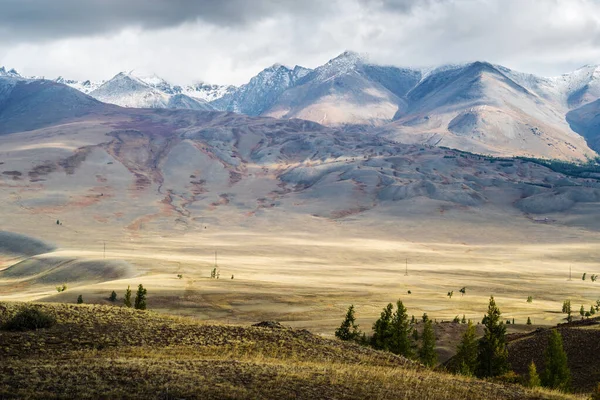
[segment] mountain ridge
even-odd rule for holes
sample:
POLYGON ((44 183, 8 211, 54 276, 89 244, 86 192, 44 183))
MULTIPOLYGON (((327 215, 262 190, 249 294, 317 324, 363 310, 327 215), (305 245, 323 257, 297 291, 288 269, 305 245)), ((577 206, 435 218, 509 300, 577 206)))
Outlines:
MULTIPOLYGON (((299 118, 334 127, 360 126, 404 143, 441 145, 478 153, 585 160, 600 150, 600 142, 593 131, 581 135, 573 127, 586 125, 580 121, 574 124, 567 121, 567 114, 576 115, 576 110, 600 99, 600 67, 592 65, 582 67, 572 73, 550 78, 519 72, 503 66, 482 61, 444 65, 433 68, 407 68, 374 64, 366 56, 346 51, 326 63, 313 69, 275 64, 264 69, 242 86, 213 85, 202 83, 183 86, 174 85, 153 74, 141 75, 135 71, 123 72, 101 84, 89 81, 78 82, 62 78, 55 79, 104 102, 135 108, 182 108, 210 111, 230 111, 253 116, 264 116, 287 119, 299 118)), ((16 71, 3 69, 3 76, 21 77, 16 71)))

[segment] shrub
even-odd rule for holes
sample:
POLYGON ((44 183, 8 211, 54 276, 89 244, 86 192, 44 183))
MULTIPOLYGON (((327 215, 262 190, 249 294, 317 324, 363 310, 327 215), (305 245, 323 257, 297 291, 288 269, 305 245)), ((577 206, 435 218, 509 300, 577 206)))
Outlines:
POLYGON ((109 299, 111 302, 115 302, 117 299, 117 295, 115 291, 112 291, 111 295, 110 295, 109 299))
POLYGON ((591 395, 591 400, 600 400, 600 383, 599 383, 594 390, 591 395))
POLYGON ((527 325, 532 325, 532 322, 529 316, 527 320, 527 325))
POLYGON ((77 299, 77 304, 82 304, 83 302, 83 300, 82 295, 79 295, 77 299))
POLYGON ((521 383, 521 379, 518 374, 517 374, 513 371, 508 371, 503 374, 496 377, 495 376, 495 380, 503 383, 512 384, 516 384, 521 383))
POLYGON ((11 331, 17 331, 34 330, 52 327, 56 322, 54 317, 34 307, 27 307, 18 312, 3 325, 3 329, 11 331))

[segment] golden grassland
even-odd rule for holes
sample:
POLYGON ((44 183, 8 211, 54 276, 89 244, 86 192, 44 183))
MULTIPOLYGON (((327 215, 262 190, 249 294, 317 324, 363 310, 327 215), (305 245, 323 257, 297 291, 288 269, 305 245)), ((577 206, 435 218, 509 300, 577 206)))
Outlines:
MULTIPOLYGON (((34 304, 56 318, 58 323, 50 328, 24 332, 0 331, 0 398, 160 398, 245 399, 249 398, 306 399, 324 398, 358 399, 573 399, 577 397, 541 390, 528 390, 518 386, 483 381, 432 371, 404 358, 343 342, 319 337, 306 331, 280 327, 248 327, 199 323, 197 320, 111 306, 53 304, 34 304)), ((4 322, 24 304, 18 303, 0 303, 0 321, 4 322)))

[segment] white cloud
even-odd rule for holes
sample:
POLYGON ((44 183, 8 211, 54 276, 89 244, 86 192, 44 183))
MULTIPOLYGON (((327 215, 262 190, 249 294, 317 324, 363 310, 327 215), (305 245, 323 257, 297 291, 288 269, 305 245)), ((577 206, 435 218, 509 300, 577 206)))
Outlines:
POLYGON ((325 7, 318 6, 318 2, 308 2, 305 9, 299 9, 296 2, 265 1, 260 12, 245 17, 230 7, 218 7, 219 18, 213 21, 206 17, 169 19, 169 23, 140 23, 144 19, 121 20, 102 31, 97 23, 93 32, 66 32, 53 39, 37 40, 35 32, 0 43, 0 63, 17 69, 28 75, 63 76, 78 79, 107 79, 121 70, 140 69, 153 72, 177 83, 199 80, 218 83, 242 83, 265 67, 276 62, 292 65, 317 66, 347 49, 370 54, 372 61, 405 66, 429 65, 479 60, 499 63, 515 69, 546 75, 562 73, 584 64, 600 62, 600 1, 593 0, 333 0, 325 7), (269 13, 267 6, 277 7, 273 13, 269 13), (227 13, 235 14, 228 20, 227 13))

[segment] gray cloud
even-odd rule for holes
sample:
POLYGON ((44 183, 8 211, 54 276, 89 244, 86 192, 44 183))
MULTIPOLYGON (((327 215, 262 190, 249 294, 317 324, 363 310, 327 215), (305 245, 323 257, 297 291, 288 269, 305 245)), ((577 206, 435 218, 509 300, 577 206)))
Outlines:
POLYGON ((74 79, 106 79, 123 70, 140 69, 154 72, 176 83, 198 80, 219 83, 243 83, 266 66, 277 62, 314 68, 347 49, 369 54, 373 62, 405 66, 422 66, 481 60, 502 64, 515 69, 545 75, 556 75, 585 64, 600 64, 600 0, 258 0, 18 0, 0 0, 0 64, 16 68, 27 75, 64 76, 74 79))
POLYGON ((198 21, 207 24, 233 27, 246 25, 257 22, 264 18, 271 17, 281 14, 310 15, 317 15, 327 8, 327 3, 314 0, 124 0, 0 0, 0 31, 4 40, 13 41, 45 41, 57 38, 84 35, 105 34, 131 27, 139 27, 145 29, 157 29, 177 26, 186 23, 198 21))
POLYGON ((397 12, 406 13, 411 11, 415 8, 420 7, 425 7, 429 6, 433 3, 438 2, 447 1, 449 0, 359 0, 362 5, 368 8, 377 8, 385 10, 391 12, 397 12))

